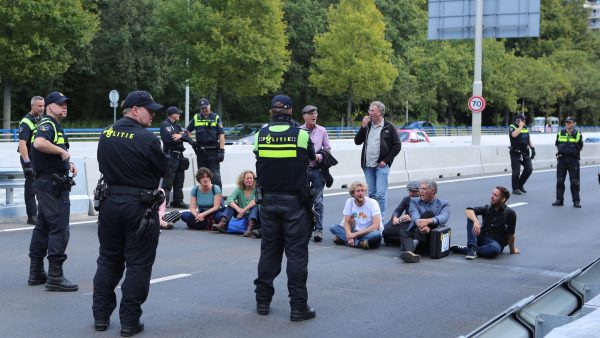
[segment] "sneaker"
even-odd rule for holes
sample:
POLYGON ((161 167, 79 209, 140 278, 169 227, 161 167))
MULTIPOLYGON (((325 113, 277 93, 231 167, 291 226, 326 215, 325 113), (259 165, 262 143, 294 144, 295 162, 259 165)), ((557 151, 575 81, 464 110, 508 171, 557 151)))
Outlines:
POLYGON ((457 245, 452 245, 449 249, 452 253, 466 255, 468 251, 468 247, 467 246, 457 245))
POLYGON ((369 244, 367 240, 364 240, 359 242, 359 247, 362 249, 368 250, 369 248, 369 244))
POLYGON ((552 206, 563 206, 563 201, 560 200, 556 200, 556 201, 552 203, 552 206))
POLYGON ((322 231, 320 230, 315 230, 313 233, 313 241, 316 242, 321 242, 322 240, 322 231))
POLYGON ((333 242, 337 245, 344 245, 345 243, 342 239, 337 236, 334 236, 333 238, 333 242))
POLYGON ((402 251, 400 257, 405 263, 419 263, 420 261, 420 255, 416 254, 411 251, 402 251))
POLYGON ((477 249, 474 247, 468 247, 468 250, 466 254, 465 259, 469 260, 473 260, 477 258, 477 249))
POLYGON ((521 195, 524 193, 519 189, 514 189, 512 193, 514 195, 521 195))
POLYGON ((576 208, 581 208, 581 206, 580 202, 574 202, 573 207, 576 208))

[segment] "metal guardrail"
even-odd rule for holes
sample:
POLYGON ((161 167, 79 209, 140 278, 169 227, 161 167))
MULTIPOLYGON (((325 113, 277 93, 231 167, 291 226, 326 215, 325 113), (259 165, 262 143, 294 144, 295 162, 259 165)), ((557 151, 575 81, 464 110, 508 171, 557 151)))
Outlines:
MULTIPOLYGON (((105 129, 102 128, 69 128, 64 130, 71 141, 97 141, 101 132, 105 129)), ((471 127, 460 126, 454 127, 438 126, 433 128, 424 128, 423 130, 427 132, 429 136, 468 136, 473 132, 471 127)), ((326 127, 330 139, 349 139, 353 138, 359 128, 357 127, 326 127)), ((0 142, 18 142, 18 129, 0 129, 0 142)), ((482 127, 482 135, 502 135, 508 133, 508 127, 482 127)), ((577 127, 582 133, 589 132, 600 132, 600 126, 582 127, 577 127)), ((147 128, 159 137, 159 128, 147 128)))

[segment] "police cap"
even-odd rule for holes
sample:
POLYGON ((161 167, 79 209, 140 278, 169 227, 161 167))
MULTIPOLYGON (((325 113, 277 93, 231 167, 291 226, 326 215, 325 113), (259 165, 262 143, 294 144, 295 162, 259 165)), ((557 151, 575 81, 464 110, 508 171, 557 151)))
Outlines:
POLYGON ((271 105, 272 108, 278 108, 291 109, 293 105, 292 99, 288 96, 284 95, 277 95, 272 98, 271 105))
POLYGON ((44 100, 46 106, 53 103, 61 104, 65 102, 70 101, 70 98, 66 97, 63 93, 59 92, 51 92, 44 100))
POLYGON ((577 121, 576 120, 573 116, 568 116, 565 120, 565 122, 569 122, 573 123, 577 121))
POLYGON ((182 112, 178 107, 174 106, 171 106, 167 108, 166 111, 167 116, 169 116, 173 114, 183 114, 183 110, 182 112))
POLYGON ((122 107, 123 109, 130 108, 135 107, 133 106, 139 107, 143 107, 151 111, 155 111, 162 110, 163 106, 155 102, 154 102, 153 98, 149 92, 143 91, 134 91, 129 93, 123 102, 122 107))
POLYGON ((199 108, 205 108, 209 106, 210 104, 209 100, 205 98, 203 98, 199 100, 198 105, 199 108))

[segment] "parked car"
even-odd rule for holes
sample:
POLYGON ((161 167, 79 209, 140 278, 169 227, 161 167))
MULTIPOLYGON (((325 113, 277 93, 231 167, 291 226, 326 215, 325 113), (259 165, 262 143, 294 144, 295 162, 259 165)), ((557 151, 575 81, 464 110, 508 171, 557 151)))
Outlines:
POLYGON ((398 131, 398 135, 400 139, 401 142, 416 143, 423 142, 430 143, 430 140, 426 132, 422 130, 414 129, 410 130, 404 129, 399 129, 398 131))
POLYGON ((248 144, 252 145, 254 142, 254 136, 257 131, 264 126, 268 124, 260 123, 243 123, 234 126, 225 131, 225 144, 228 145, 237 144, 248 144))
POLYGON ((587 137, 584 142, 587 143, 600 143, 600 138, 598 137, 587 137))
POLYGON ((435 130, 433 126, 430 122, 424 121, 411 121, 413 122, 408 122, 404 124, 401 128, 406 130, 411 129, 418 129, 425 130, 428 134, 433 135, 435 135, 435 130))

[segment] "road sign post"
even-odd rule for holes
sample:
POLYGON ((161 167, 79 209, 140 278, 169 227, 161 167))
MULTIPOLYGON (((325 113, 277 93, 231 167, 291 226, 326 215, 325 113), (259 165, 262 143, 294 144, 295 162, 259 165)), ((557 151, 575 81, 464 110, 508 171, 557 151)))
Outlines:
POLYGON ((113 123, 117 122, 116 121, 116 108, 118 107, 119 93, 117 90, 111 90, 109 93, 109 97, 110 105, 113 109, 113 123))

